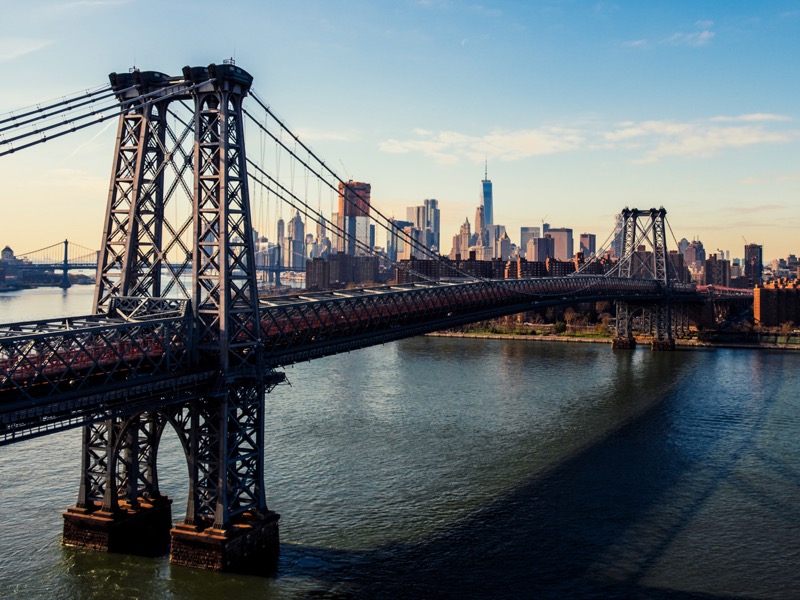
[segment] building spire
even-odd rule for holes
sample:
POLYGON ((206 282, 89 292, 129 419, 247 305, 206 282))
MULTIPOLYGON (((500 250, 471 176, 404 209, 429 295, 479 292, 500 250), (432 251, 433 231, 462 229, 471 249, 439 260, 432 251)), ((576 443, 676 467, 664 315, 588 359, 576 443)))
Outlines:
POLYGON ((485 157, 485 175, 484 179, 485 181, 488 180, 488 158, 485 157))

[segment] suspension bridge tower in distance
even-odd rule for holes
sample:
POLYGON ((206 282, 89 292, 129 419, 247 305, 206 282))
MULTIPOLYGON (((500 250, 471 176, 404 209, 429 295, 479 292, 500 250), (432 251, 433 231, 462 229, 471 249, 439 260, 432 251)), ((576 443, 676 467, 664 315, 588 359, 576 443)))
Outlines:
POLYGON ((183 68, 182 76, 172 77, 155 71, 111 74, 112 87, 121 104, 115 157, 98 268, 94 313, 113 315, 118 302, 163 300, 180 296, 189 303, 194 322, 190 345, 195 383, 153 396, 151 411, 98 421, 84 427, 81 487, 77 504, 65 513, 64 544, 102 550, 155 555, 169 547, 172 563, 212 570, 269 573, 278 551, 278 515, 267 509, 264 486, 264 406, 267 390, 284 378, 264 366, 243 128, 242 102, 251 87, 252 76, 229 60, 225 64, 183 68), (159 492, 156 464, 159 442, 167 424, 176 430, 188 463, 189 493, 185 520, 172 528, 170 500, 159 492), (188 216, 172 223, 172 204, 182 188, 188 216), (172 120, 178 109, 188 113, 172 120), (183 125, 175 132, 170 121, 183 125))

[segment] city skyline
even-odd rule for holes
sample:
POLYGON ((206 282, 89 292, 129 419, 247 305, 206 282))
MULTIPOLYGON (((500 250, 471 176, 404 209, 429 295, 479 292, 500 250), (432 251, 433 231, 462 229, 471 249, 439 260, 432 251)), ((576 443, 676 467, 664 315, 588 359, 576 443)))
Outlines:
MULTIPOLYGON (((195 32, 206 29, 210 4, 196 3, 192 12, 181 10, 182 29, 170 26, 176 6, 162 6, 163 20, 133 2, 85 1, 53 6, 45 2, 19 3, 5 9, 16 34, 0 38, 0 59, 8 79, 0 94, 0 113, 104 83, 106 73, 135 66, 176 74, 184 64, 216 63, 229 56, 255 76, 255 88, 328 164, 340 166, 339 176, 372 183, 373 203, 385 213, 402 219, 407 207, 435 197, 440 203, 443 254, 466 217, 471 220, 480 201, 480 182, 488 160, 493 188, 493 222, 505 225, 514 242, 521 227, 540 225, 542 220, 605 239, 620 208, 664 206, 677 239, 699 236, 710 247, 728 249, 737 256, 746 240, 764 245, 764 261, 794 253, 794 233, 800 221, 796 202, 800 189, 797 64, 800 5, 796 2, 703 4, 637 3, 498 2, 488 6, 430 0, 379 6, 361 2, 307 3, 303 10, 278 3, 232 2, 221 17, 232 33, 205 40, 195 32), (132 42, 118 43, 120 22, 140 36, 132 42), (340 94, 342 79, 357 87, 358 94, 340 94), (360 24, 358 35, 348 34, 352 21, 360 24)), ((0 239, 21 253, 67 237, 86 245, 99 244, 116 126, 111 122, 0 160, 0 194, 4 200, 0 239)), ((259 141, 250 137, 249 154, 257 157, 259 141)), ((294 212, 284 207, 281 215, 287 222, 294 212)))

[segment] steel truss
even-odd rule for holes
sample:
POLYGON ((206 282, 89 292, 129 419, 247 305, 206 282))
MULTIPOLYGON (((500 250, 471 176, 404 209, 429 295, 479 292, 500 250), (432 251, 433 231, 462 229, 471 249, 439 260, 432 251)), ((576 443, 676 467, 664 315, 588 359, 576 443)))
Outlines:
POLYGON ((673 344, 673 332, 675 325, 672 314, 673 294, 682 287, 677 282, 677 275, 671 272, 666 245, 666 211, 663 207, 658 209, 641 210, 625 208, 621 213, 623 226, 622 236, 623 242, 622 255, 615 269, 619 276, 628 279, 645 279, 657 282, 663 286, 663 293, 659 301, 643 303, 629 300, 618 300, 616 304, 617 319, 616 334, 617 339, 633 341, 633 320, 635 315, 639 313, 639 330, 646 334, 653 335, 653 347, 666 348, 673 344))
POLYGON ((253 79, 238 67, 227 65, 183 69, 186 94, 158 95, 159 88, 174 87, 177 79, 154 73, 135 73, 133 90, 126 77, 112 76, 120 101, 144 94, 150 99, 120 116, 114 169, 107 208, 95 304, 97 314, 119 313, 129 318, 149 316, 153 309, 135 301, 144 298, 154 304, 175 293, 189 300, 195 333, 188 353, 194 370, 215 369, 218 377, 188 400, 176 403, 164 400, 158 409, 98 421, 84 428, 82 484, 77 508, 110 512, 136 509, 142 501, 159 498, 155 457, 166 422, 173 424, 187 456, 190 478, 186 523, 200 530, 211 527, 225 532, 243 514, 249 519, 268 514, 264 489, 264 397, 268 386, 284 378, 264 368, 241 105, 253 79), (192 210, 187 220, 170 220, 165 210, 166 203, 184 193, 192 210), (191 114, 183 119, 177 115, 179 108, 190 106, 191 114), (177 130, 169 126, 169 116, 179 123, 177 130), (193 280, 189 287, 183 282, 190 272, 193 280), (191 172, 194 183, 185 181, 191 172))

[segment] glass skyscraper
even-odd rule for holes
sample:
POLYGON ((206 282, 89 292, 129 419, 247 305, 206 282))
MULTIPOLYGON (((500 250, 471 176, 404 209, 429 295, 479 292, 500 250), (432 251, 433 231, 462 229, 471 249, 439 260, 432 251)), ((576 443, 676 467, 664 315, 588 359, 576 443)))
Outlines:
POLYGON ((485 176, 482 182, 481 204, 484 209, 484 225, 494 225, 493 216, 493 209, 492 186, 491 180, 488 180, 488 161, 485 166, 485 176))

